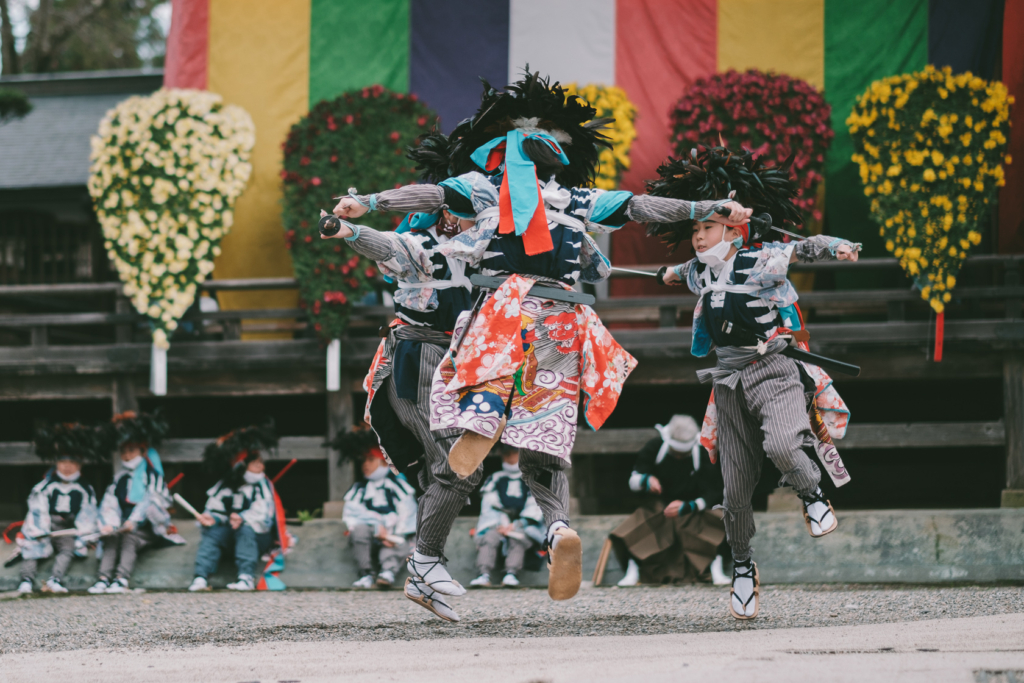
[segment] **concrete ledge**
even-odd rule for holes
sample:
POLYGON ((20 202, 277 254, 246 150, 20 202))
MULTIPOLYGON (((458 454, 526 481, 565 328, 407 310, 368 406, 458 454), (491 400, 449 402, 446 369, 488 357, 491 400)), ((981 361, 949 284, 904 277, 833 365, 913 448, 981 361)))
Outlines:
MULTIPOLYGON (((758 532, 754 540, 755 554, 764 583, 875 583, 1024 582, 1024 509, 982 509, 974 510, 839 511, 840 524, 837 531, 822 539, 810 539, 800 513, 760 513, 755 516, 758 532)), ((301 540, 287 559, 287 569, 281 577, 291 589, 348 588, 357 578, 341 520, 317 520, 300 527, 289 527, 301 540)), ((193 523, 181 521, 180 531, 190 545, 144 552, 133 578, 133 585, 156 589, 183 589, 189 584, 200 531, 193 523)), ((475 576, 475 547, 469 533, 476 519, 459 518, 448 543, 449 568, 454 577, 465 584, 475 576)), ((584 580, 590 580, 606 534, 622 520, 622 516, 590 516, 577 518, 576 526, 584 540, 584 580)), ((67 580, 68 588, 83 590, 93 583, 98 561, 93 557, 75 561, 67 580)), ((0 569, 0 590, 13 590, 17 584, 18 566, 0 569)), ((221 587, 234 578, 233 563, 225 560, 212 585, 221 587)), ((522 575, 524 585, 546 586, 546 569, 522 575)), ((613 558, 608 564, 604 584, 613 585, 623 575, 613 558)), ((43 563, 36 580, 47 578, 50 562, 43 563)))

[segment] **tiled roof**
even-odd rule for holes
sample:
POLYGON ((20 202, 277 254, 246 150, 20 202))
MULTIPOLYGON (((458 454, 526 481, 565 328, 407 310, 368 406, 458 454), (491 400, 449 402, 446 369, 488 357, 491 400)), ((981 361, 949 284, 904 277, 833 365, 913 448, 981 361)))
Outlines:
POLYGON ((96 133, 100 121, 108 110, 134 93, 147 93, 159 88, 160 72, 126 71, 31 75, 0 78, 0 87, 20 89, 30 97, 34 109, 24 118, 0 126, 0 190, 12 189, 85 185, 89 169, 90 137, 96 133))
POLYGON ((85 185, 89 170, 90 137, 96 133, 100 121, 108 110, 131 95, 120 94, 114 95, 102 95, 37 97, 32 99, 33 111, 25 118, 0 126, 0 189, 55 186, 85 185))

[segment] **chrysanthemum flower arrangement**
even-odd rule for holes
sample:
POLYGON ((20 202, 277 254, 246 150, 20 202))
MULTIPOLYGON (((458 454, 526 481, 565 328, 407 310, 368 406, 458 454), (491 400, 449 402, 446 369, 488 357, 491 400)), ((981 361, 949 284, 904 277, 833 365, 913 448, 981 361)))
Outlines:
POLYGON ((852 158, 859 166, 865 195, 871 199, 871 216, 880 224, 887 250, 897 257, 906 273, 918 283, 922 295, 937 313, 942 313, 956 283, 956 277, 971 247, 982 242, 981 222, 988 214, 988 205, 1005 183, 1003 165, 1012 161, 1005 152, 1009 133, 1009 109, 1014 100, 1003 83, 986 81, 969 73, 953 74, 949 67, 939 70, 929 65, 923 71, 877 80, 861 95, 847 121, 857 151, 852 158))
POLYGON ((221 239, 233 227, 233 205, 246 186, 252 170, 249 158, 256 138, 251 116, 239 106, 224 105, 220 96, 200 90, 162 89, 151 95, 131 97, 110 110, 100 123, 98 134, 92 137, 91 167, 88 187, 105 239, 105 248, 124 285, 124 291, 138 311, 151 320, 154 346, 165 350, 178 322, 194 301, 199 286, 213 270, 221 239))
POLYGON ((804 221, 821 219, 820 209, 815 205, 817 188, 822 179, 826 152, 834 136, 830 120, 831 108, 819 91, 805 81, 785 75, 752 69, 742 73, 732 70, 697 80, 680 99, 671 115, 673 152, 676 157, 688 157, 691 149, 701 143, 708 147, 723 146, 752 150, 757 156, 766 155, 779 166, 793 154, 792 166, 799 189, 794 204, 804 213, 804 221))
POLYGON ((605 148, 600 152, 595 185, 598 189, 611 190, 616 189, 623 173, 630 168, 630 149, 637 135, 634 125, 637 110, 623 89, 615 86, 604 86, 592 84, 580 88, 574 83, 566 86, 567 94, 578 96, 597 110, 596 118, 614 117, 614 123, 604 129, 604 133, 613 146, 609 149, 605 148))
MULTIPOLYGON (((354 186, 362 194, 410 184, 418 180, 414 162, 406 158, 407 149, 435 126, 438 116, 414 95, 392 92, 378 85, 346 93, 333 100, 319 102, 293 126, 283 144, 284 164, 281 173, 284 192, 283 221, 286 245, 291 249, 301 302, 321 339, 338 339, 345 329, 352 304, 370 292, 379 274, 374 263, 356 254, 343 239, 322 240, 318 231, 319 210, 331 211, 337 202, 334 198, 354 186)), ((405 216, 370 212, 356 222, 381 230, 393 229, 405 216)))

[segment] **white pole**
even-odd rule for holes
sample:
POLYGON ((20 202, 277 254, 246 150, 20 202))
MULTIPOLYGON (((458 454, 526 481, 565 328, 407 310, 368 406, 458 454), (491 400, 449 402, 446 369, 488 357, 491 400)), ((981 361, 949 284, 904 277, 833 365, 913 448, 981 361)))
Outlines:
POLYGON ((188 512, 191 513, 198 521, 202 515, 178 493, 174 493, 173 496, 174 500, 180 505, 188 512))
POLYGON ((167 392, 167 350, 160 348, 154 343, 151 348, 151 365, 150 388, 151 392, 157 396, 165 396, 167 392))
POLYGON ((327 391, 335 392, 341 390, 340 365, 340 339, 334 339, 328 344, 326 364, 327 365, 326 386, 327 391))

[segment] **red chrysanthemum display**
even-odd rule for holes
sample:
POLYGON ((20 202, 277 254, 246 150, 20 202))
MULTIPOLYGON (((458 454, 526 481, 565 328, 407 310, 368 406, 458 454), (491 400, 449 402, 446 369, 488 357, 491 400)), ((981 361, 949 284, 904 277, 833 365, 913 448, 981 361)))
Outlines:
POLYGON ((831 108, 819 91, 805 81, 780 74, 752 70, 741 73, 733 70, 697 80, 678 102, 671 115, 673 128, 672 143, 675 156, 685 156, 698 142, 712 147, 719 145, 719 135, 727 147, 748 149, 759 155, 767 155, 781 165, 791 154, 795 157, 792 165, 799 187, 799 195, 794 201, 804 214, 804 220, 820 220, 822 212, 815 206, 817 185, 822 180, 825 155, 834 135, 830 121, 831 108))
MULTIPOLYGON (((287 247, 291 250, 301 301, 318 335, 325 340, 340 337, 347 323, 351 306, 372 290, 378 273, 374 263, 356 254, 344 240, 321 240, 318 228, 319 210, 330 211, 337 202, 332 198, 345 193, 350 186, 365 194, 413 183, 417 178, 415 164, 405 157, 408 149, 435 125, 437 115, 413 95, 393 92, 377 85, 345 93, 333 100, 318 102, 309 113, 293 126, 283 144, 284 162, 281 174, 284 198, 282 216, 287 247)), ((403 216, 374 212, 361 217, 357 222, 381 230, 393 229, 403 216)))

